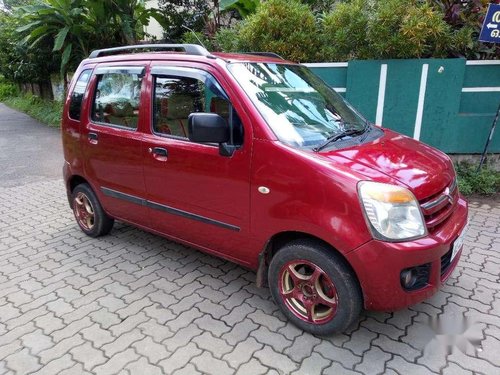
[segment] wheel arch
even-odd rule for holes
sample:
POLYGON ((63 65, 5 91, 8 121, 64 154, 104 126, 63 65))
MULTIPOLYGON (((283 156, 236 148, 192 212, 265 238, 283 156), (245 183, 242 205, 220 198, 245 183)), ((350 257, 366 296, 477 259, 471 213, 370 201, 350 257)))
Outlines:
POLYGON ((73 175, 68 179, 67 184, 67 190, 68 200, 71 208, 73 208, 72 206, 72 202, 71 195, 76 186, 81 185, 79 184, 85 183, 89 184, 87 180, 83 177, 79 175, 73 175))
POLYGON ((361 285, 360 280, 355 270, 342 253, 329 243, 318 237, 305 232, 295 231, 285 231, 283 232, 277 233, 269 239, 263 249, 259 254, 258 261, 258 266, 256 280, 257 287, 263 287, 268 285, 267 275, 270 261, 276 253, 276 252, 287 244, 293 241, 303 239, 311 240, 328 248, 338 256, 345 264, 349 268, 356 279, 361 290, 361 285))

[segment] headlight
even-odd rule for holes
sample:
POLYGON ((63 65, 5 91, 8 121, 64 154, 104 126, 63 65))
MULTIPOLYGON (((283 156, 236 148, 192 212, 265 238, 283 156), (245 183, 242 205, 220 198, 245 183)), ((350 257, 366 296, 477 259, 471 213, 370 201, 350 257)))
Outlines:
POLYGON ((395 241, 414 239, 426 235, 427 231, 419 205, 413 194, 408 189, 394 185, 365 181, 358 183, 358 192, 373 236, 379 239, 395 241))

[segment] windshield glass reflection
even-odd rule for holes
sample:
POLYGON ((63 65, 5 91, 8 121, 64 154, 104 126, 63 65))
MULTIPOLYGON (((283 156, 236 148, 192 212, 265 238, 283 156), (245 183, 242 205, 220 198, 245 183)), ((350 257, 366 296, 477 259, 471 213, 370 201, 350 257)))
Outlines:
POLYGON ((365 127, 366 121, 347 102, 306 67, 298 65, 259 63, 231 63, 228 68, 245 91, 276 135, 283 142, 296 147, 308 147, 312 148, 323 143, 329 138, 345 131, 354 130, 362 132, 365 127))

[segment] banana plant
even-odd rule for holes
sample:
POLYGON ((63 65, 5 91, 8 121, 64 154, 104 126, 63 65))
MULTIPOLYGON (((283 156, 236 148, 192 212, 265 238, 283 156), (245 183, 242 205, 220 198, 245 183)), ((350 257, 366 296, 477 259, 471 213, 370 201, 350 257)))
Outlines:
POLYGON ((24 25, 17 28, 17 32, 25 35, 24 41, 30 47, 36 46, 39 43, 49 38, 53 40, 53 52, 61 53, 61 58, 60 69, 61 75, 65 80, 65 86, 67 86, 67 80, 66 75, 68 64, 72 58, 76 60, 88 55, 89 50, 86 40, 89 31, 84 21, 84 17, 85 9, 82 5, 82 0, 45 0, 45 2, 34 5, 25 6, 19 8, 21 20, 24 25))
POLYGON ((221 11, 232 10, 236 10, 242 18, 245 18, 252 14, 256 12, 257 7, 261 0, 220 0, 219 6, 221 11))

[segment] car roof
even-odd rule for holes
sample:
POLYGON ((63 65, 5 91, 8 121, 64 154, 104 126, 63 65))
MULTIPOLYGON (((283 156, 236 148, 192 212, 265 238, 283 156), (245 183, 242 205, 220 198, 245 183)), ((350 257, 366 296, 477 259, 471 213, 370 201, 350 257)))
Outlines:
POLYGON ((207 62, 207 59, 214 60, 221 59, 227 62, 281 63, 293 63, 283 59, 278 55, 273 53, 265 52, 227 53, 217 52, 211 53, 203 47, 199 45, 185 44, 157 44, 153 45, 141 45, 117 47, 93 51, 86 62, 112 62, 129 61, 152 60, 178 60, 196 62, 207 62))

